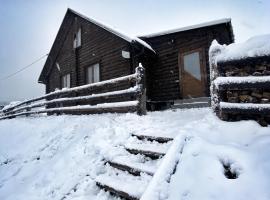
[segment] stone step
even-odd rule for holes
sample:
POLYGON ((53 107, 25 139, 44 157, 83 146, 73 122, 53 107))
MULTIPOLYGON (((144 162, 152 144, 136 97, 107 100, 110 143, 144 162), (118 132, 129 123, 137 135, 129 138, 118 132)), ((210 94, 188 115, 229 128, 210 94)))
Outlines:
POLYGON ((132 136, 134 136, 141 140, 146 140, 144 139, 151 141, 156 141, 160 143, 165 143, 173 140, 173 138, 172 138, 157 136, 144 135, 136 134, 133 133, 132 136))

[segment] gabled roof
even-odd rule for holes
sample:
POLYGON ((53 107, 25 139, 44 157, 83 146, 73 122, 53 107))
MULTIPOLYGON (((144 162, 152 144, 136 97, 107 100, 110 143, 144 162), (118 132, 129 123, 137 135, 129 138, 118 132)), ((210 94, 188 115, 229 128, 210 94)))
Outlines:
POLYGON ((69 27, 72 23, 72 20, 70 20, 70 15, 77 16, 86 20, 89 22, 94 24, 126 41, 130 43, 134 43, 132 42, 138 43, 148 49, 152 52, 155 53, 155 52, 151 46, 141 39, 144 39, 161 36, 179 32, 191 30, 220 24, 229 24, 230 27, 231 37, 234 42, 234 38, 232 29, 231 20, 230 18, 226 18, 199 24, 180 28, 151 34, 145 35, 139 37, 131 36, 120 31, 96 20, 87 17, 69 8, 68 8, 67 12, 61 25, 47 59, 39 78, 38 82, 44 82, 46 79, 55 60, 58 52, 59 51, 61 46, 65 39, 65 35, 67 34, 69 27))
POLYGON ((141 38, 149 38, 161 36, 174 33, 186 31, 201 28, 215 25, 227 23, 231 24, 231 18, 223 18, 225 19, 221 19, 212 21, 199 24, 183 27, 175 29, 164 31, 159 32, 145 35, 139 36, 141 38))
POLYGON ((98 21, 81 14, 69 8, 67 9, 69 10, 75 14, 79 16, 96 25, 114 34, 130 43, 135 41, 139 43, 155 53, 151 46, 144 41, 140 39, 139 38, 134 36, 130 36, 117 29, 110 26, 102 22, 102 23, 98 21))
POLYGON ((67 33, 71 24, 72 24, 72 19, 69 18, 74 15, 88 21, 88 22, 92 23, 109 32, 115 35, 120 38, 121 38, 130 43, 136 42, 148 49, 152 52, 155 53, 151 46, 144 41, 140 39, 137 37, 130 36, 109 26, 97 21, 93 19, 91 19, 69 8, 68 9, 62 23, 56 37, 54 42, 47 59, 40 75, 38 82, 43 83, 48 75, 52 66, 61 47, 61 46, 65 40, 65 36, 67 33))

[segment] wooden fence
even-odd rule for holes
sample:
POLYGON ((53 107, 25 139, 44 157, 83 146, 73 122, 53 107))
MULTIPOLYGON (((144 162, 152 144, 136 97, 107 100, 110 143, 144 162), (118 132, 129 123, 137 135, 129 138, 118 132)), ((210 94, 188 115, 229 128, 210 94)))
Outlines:
POLYGON ((29 115, 45 113, 50 114, 88 114, 111 113, 116 113, 137 112, 138 115, 142 115, 146 114, 146 100, 145 77, 145 69, 140 65, 136 70, 134 74, 129 75, 113 79, 66 89, 64 89, 52 92, 40 97, 24 101, 13 106, 7 107, 3 109, 0 119, 4 119, 13 118, 19 116, 29 116, 29 115), (129 88, 117 90, 121 84, 129 85, 129 88))
POLYGON ((265 127, 270 123, 270 56, 250 57, 237 60, 233 60, 216 62, 214 59, 218 54, 218 52, 210 52, 211 74, 211 101, 212 107, 219 118, 228 121, 234 121, 250 119, 255 120, 265 127))

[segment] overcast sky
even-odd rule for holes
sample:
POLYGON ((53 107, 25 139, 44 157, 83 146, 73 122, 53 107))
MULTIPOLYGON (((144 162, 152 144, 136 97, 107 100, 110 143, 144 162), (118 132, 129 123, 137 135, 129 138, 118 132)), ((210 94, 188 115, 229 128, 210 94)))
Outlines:
POLYGON ((196 0, 138 0, 134 1, 122 0, 71 0, 67 1, 59 0, 49 0, 43 1, 31 0, 0 0, 0 91, 0 101, 22 100, 40 95, 44 93, 44 89, 43 85, 36 83, 45 61, 45 59, 35 64, 30 68, 6 80, 1 79, 27 65, 43 55, 49 52, 66 11, 68 7, 88 16, 111 25, 131 35, 140 35, 170 29, 186 26, 222 18, 232 18, 232 23, 234 31, 236 42, 241 42, 255 35, 270 33, 270 0, 196 0))

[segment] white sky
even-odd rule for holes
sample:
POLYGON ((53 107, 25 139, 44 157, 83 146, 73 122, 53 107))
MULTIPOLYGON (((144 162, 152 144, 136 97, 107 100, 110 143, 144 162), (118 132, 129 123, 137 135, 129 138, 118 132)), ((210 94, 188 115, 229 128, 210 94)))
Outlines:
MULTIPOLYGON (((69 7, 81 13, 110 25, 132 35, 139 35, 191 25, 222 18, 232 18, 232 21, 236 42, 241 42, 255 35, 270 33, 270 0, 221 0, 217 1, 211 0, 165 0, 138 0, 134 1, 120 0, 73 0, 65 1, 61 0, 33 1, 28 0, 22 1, 17 0, 10 1, 0 0, 0 62, 0 79, 28 64, 43 55, 49 52, 67 8, 69 7)), ((44 93, 44 87, 36 82, 45 61, 45 59, 25 71, 9 79, 0 81, 0 101, 22 100, 26 98, 30 98, 44 93)))

